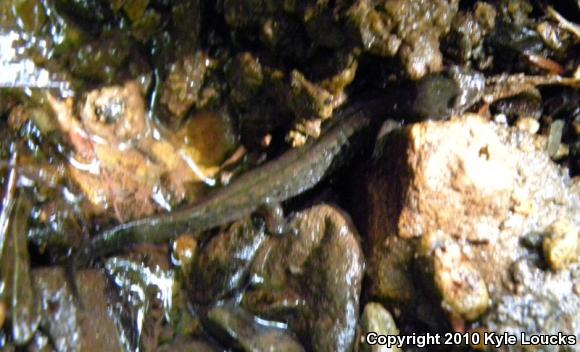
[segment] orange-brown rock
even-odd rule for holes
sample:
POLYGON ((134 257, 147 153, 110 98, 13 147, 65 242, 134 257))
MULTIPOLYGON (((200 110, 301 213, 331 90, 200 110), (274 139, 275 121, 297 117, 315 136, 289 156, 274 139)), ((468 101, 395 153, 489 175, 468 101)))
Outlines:
POLYGON ((371 166, 367 170, 359 197, 363 215, 359 222, 362 232, 367 237, 368 273, 372 296, 385 302, 416 302, 406 307, 420 311, 431 308, 433 324, 437 324, 437 313, 448 316, 450 325, 461 328, 458 318, 469 321, 481 319, 490 330, 497 331, 510 328, 505 319, 514 322, 512 328, 535 333, 546 332, 535 312, 509 308, 521 305, 548 305, 550 314, 564 317, 550 326, 573 334, 579 331, 569 323, 580 311, 580 298, 570 289, 580 270, 580 249, 577 238, 580 221, 580 193, 578 183, 569 177, 567 170, 554 163, 547 154, 545 137, 532 135, 519 129, 496 124, 478 115, 467 114, 447 121, 417 123, 388 135, 371 166), (542 288, 544 282, 560 281, 562 289, 557 294, 542 288), (550 235, 557 223, 567 223, 566 236, 550 235), (524 285, 514 281, 513 268, 529 279, 524 285), (551 303, 555 296, 567 301, 565 309, 551 303), (439 313, 432 311, 432 301, 437 302, 439 313), (570 242, 578 248, 566 248, 570 242), (551 272, 558 268, 557 278, 551 272))

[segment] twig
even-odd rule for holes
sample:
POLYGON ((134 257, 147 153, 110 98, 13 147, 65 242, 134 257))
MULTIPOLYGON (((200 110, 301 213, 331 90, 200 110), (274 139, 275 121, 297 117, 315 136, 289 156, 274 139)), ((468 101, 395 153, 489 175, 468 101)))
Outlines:
POLYGON ((3 248, 5 243, 7 230, 12 209, 14 205, 14 201, 16 189, 16 182, 17 176, 16 165, 18 154, 15 150, 12 155, 9 165, 10 169, 8 177, 6 184, 6 190, 2 202, 2 209, 0 212, 0 257, 3 252, 3 248))
POLYGON ((512 75, 504 74, 503 75, 493 76, 486 79, 486 85, 485 92, 482 98, 484 102, 489 104, 498 100, 509 97, 514 96, 539 86, 548 85, 561 85, 576 88, 580 88, 580 80, 574 78, 558 76, 559 75, 533 76, 529 76, 522 74, 516 74, 512 75))

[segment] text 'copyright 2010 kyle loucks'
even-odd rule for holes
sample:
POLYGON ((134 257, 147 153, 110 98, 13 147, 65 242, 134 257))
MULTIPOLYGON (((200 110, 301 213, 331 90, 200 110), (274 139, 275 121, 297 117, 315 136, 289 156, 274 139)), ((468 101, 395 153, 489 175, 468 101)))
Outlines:
POLYGON ((370 332, 362 337, 363 342, 372 345, 383 345, 389 348, 394 347, 415 346, 420 348, 428 346, 445 345, 486 345, 495 347, 519 345, 523 346, 528 345, 556 345, 560 346, 571 345, 576 345, 577 339, 576 335, 568 335, 560 333, 548 335, 544 334, 531 334, 523 332, 516 334, 487 332, 443 333, 445 334, 434 333, 403 335, 382 335, 375 332, 370 332))

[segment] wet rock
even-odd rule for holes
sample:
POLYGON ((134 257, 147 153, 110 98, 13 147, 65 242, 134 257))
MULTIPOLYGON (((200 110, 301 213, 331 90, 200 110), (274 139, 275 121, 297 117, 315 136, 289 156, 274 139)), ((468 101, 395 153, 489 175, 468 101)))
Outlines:
POLYGON ((303 347, 286 331, 282 329, 258 324, 252 315, 238 307, 228 306, 212 308, 207 314, 208 329, 221 339, 229 340, 230 345, 237 349, 248 352, 275 351, 284 351, 293 352, 304 351, 303 347))
POLYGON ((291 82, 290 86, 291 96, 289 103, 290 107, 294 112, 298 118, 308 118, 314 116, 320 116, 323 120, 331 117, 333 110, 337 105, 336 98, 326 89, 311 82, 298 71, 294 70, 291 76, 291 82))
POLYGON ((177 61, 170 67, 168 76, 161 92, 160 101, 178 121, 182 119, 192 107, 198 108, 202 108, 219 96, 218 92, 212 87, 206 84, 206 79, 215 63, 204 53, 198 52, 193 55, 187 55, 177 61))
POLYGON ((49 352, 56 351, 50 340, 50 338, 43 333, 39 331, 37 331, 32 340, 27 344, 26 349, 27 352, 49 352))
MULTIPOLYGON (((174 280, 174 272, 170 270, 167 255, 163 256, 151 250, 131 253, 130 259, 114 257, 109 259, 105 265, 106 272, 113 286, 109 296, 111 310, 114 314, 119 328, 122 332, 124 348, 131 350, 153 351, 158 346, 163 324, 166 317, 174 327, 184 323, 189 312, 182 303, 186 302, 174 280)), ((196 319, 189 319, 190 328, 193 332, 196 327, 196 319)))
POLYGON ((454 18, 450 31, 444 41, 444 49, 446 54, 461 62, 467 62, 470 60, 474 60, 481 66, 484 59, 483 44, 485 36, 492 30, 495 25, 496 11, 494 7, 488 3, 477 1, 473 7, 473 11, 459 11, 454 18))
POLYGON ((241 104, 249 102, 262 88, 264 81, 263 69, 258 59, 253 56, 250 53, 246 52, 238 55, 228 63, 225 69, 225 73, 229 84, 231 88, 230 97, 235 104, 241 104))
MULTIPOLYGON (((546 151, 547 138, 494 123, 476 115, 469 114, 444 122, 426 122, 413 125, 387 136, 387 140, 366 177, 367 185, 360 189, 368 214, 359 221, 368 241, 370 294, 388 302, 401 302, 402 298, 392 292, 408 292, 417 305, 400 306, 407 311, 420 311, 429 299, 438 302, 454 329, 464 329, 463 324, 471 324, 495 331, 520 331, 543 333, 559 330, 578 335, 578 325, 570 323, 570 316, 580 316, 580 311, 575 298, 567 298, 572 303, 559 307, 553 306, 547 292, 538 293, 541 285, 550 285, 557 275, 560 284, 571 288, 577 280, 575 272, 577 264, 577 234, 580 221, 580 194, 577 182, 570 178, 567 171, 551 161, 546 151), (532 329, 528 321, 537 321, 534 310, 524 311, 525 304, 540 306, 548 304, 554 316, 565 316, 567 320, 554 321, 544 330, 538 325, 532 329), (523 259, 526 263, 528 284, 524 285, 514 277, 512 268, 523 259), (402 280, 399 291, 384 284, 386 275, 396 275, 409 277, 402 280), (407 243, 410 252, 401 260, 400 242, 407 243), (512 325, 497 322, 509 315, 517 316, 512 325), (553 269, 559 268, 557 273, 547 272, 543 256, 553 269), (412 273, 420 273, 421 285, 413 281, 412 273), (392 262, 406 263, 396 271, 392 262), (555 222, 569 224, 561 227, 553 227, 555 222)), ((435 329, 440 325, 435 321, 422 318, 435 329)))
POLYGON ((542 39, 545 45, 556 51, 566 50, 566 46, 565 39, 567 39, 567 33, 563 29, 552 23, 545 21, 538 23, 535 29, 542 39))
POLYGON ((358 63, 355 54, 342 52, 333 56, 332 60, 325 58, 323 63, 314 63, 314 67, 308 70, 310 74, 308 78, 301 72, 293 70, 290 76, 290 86, 286 94, 288 107, 294 114, 296 118, 293 128, 287 135, 293 147, 299 147, 310 137, 319 138, 321 131, 321 126, 324 120, 332 118, 334 110, 343 104, 347 98, 345 88, 351 84, 357 71, 358 63))
POLYGON ((190 295, 193 301, 199 303, 206 303, 224 298, 228 294, 237 289, 246 281, 252 262, 259 248, 266 239, 264 227, 247 218, 231 225, 228 230, 212 238, 196 257, 192 266, 188 284, 190 295))
POLYGON ((503 69, 510 68, 521 63, 516 61, 521 54, 526 53, 540 53, 543 48, 543 42, 537 32, 520 24, 510 23, 503 20, 497 23, 492 33, 486 37, 486 45, 493 53, 495 66, 503 69))
POLYGON ((463 113, 474 104, 481 99, 484 92, 485 84, 485 76, 480 72, 468 69, 458 66, 453 66, 449 68, 448 73, 449 77, 456 83, 459 93, 455 99, 452 111, 452 115, 458 115, 463 113))
POLYGON ((538 142, 532 138, 528 138, 512 130, 500 128, 474 115, 469 115, 461 119, 441 125, 433 124, 417 124, 407 130, 409 141, 409 154, 406 161, 408 176, 403 182, 409 182, 404 189, 402 208, 398 220, 399 235, 403 237, 414 237, 442 229, 451 236, 476 241, 493 241, 498 239, 502 230, 510 225, 512 210, 517 211, 527 205, 537 202, 537 208, 525 219, 517 219, 545 227, 555 220, 557 211, 572 211, 577 204, 573 195, 568 196, 566 191, 570 182, 565 172, 549 161, 544 153, 536 148, 538 142), (540 198, 552 206, 540 215, 540 198), (549 181, 552 187, 539 187, 549 181))
POLYGON ((198 253, 198 242, 194 236, 190 234, 184 234, 179 237, 173 242, 172 251, 172 258, 175 265, 179 267, 184 277, 188 277, 191 273, 194 261, 198 253))
POLYGON ((417 116, 416 120, 435 119, 440 119, 448 116, 449 110, 454 104, 455 99, 459 92, 458 86, 453 80, 438 74, 436 75, 430 75, 420 81, 417 86, 417 92, 416 97, 413 103, 413 108, 417 116))
POLYGON ((498 7, 501 17, 503 17, 509 22, 511 22, 518 26, 522 26, 528 24, 530 20, 529 16, 533 10, 533 7, 529 0, 507 0, 505 1, 501 1, 498 7))
POLYGON ((364 266, 364 260, 359 243, 357 232, 346 215, 331 205, 318 205, 297 214, 288 225, 295 231, 282 237, 269 238, 260 250, 252 266, 253 285, 245 295, 242 303, 244 307, 266 319, 288 322, 291 329, 296 332, 305 343, 307 348, 318 351, 349 351, 354 341, 364 266))
POLYGON ((199 314, 193 312, 190 308, 190 301, 185 288, 181 287, 176 287, 174 291, 169 314, 171 328, 165 327, 164 335, 159 337, 167 337, 169 341, 174 341, 182 338, 186 339, 191 336, 199 336, 204 332, 199 314))
POLYGON ((192 351, 201 352, 217 352, 222 350, 217 347, 211 344, 202 340, 181 338, 170 343, 160 346, 157 350, 157 352, 188 352, 192 351))
POLYGON ((413 79, 418 79, 431 72, 441 71, 442 66, 442 56, 439 50, 439 38, 448 32, 454 16, 458 8, 458 1, 452 0, 431 1, 415 0, 411 1, 391 0, 360 0, 355 2, 348 11, 348 19, 358 31, 364 50, 374 54, 388 57, 398 55, 402 61, 408 75, 413 79))
POLYGON ((523 117, 530 117, 537 120, 542 116, 543 110, 543 102, 540 93, 537 89, 530 89, 529 91, 510 97, 498 101, 492 104, 491 109, 495 114, 501 113, 514 120, 523 117))
POLYGON ((109 314, 106 293, 106 285, 105 278, 100 272, 92 270, 84 270, 76 273, 76 277, 79 293, 79 298, 83 304, 83 310, 78 306, 64 271, 60 268, 43 268, 33 270, 35 287, 41 299, 43 312, 41 325, 48 334, 52 343, 57 351, 123 351, 116 327, 109 314))
POLYGON ((535 119, 530 117, 521 117, 516 121, 515 125, 517 128, 530 134, 535 134, 539 131, 540 127, 540 126, 539 122, 535 119))
POLYGON ((227 158, 230 152, 234 150, 236 145, 236 137, 232 127, 232 122, 230 116, 223 112, 206 112, 192 115, 175 133, 174 136, 168 136, 178 147, 184 156, 181 158, 189 158, 201 167, 202 172, 206 172, 213 169, 227 158))
POLYGON ((396 302, 400 304, 411 304, 415 298, 416 292, 415 284, 413 278, 413 269, 415 254, 415 245, 414 241, 394 236, 388 236, 383 243, 372 246, 367 275, 371 284, 370 291, 373 297, 390 302, 396 302))
POLYGON ((576 264, 567 269, 556 273, 539 269, 534 263, 526 260, 513 263, 510 271, 513 276, 514 287, 494 300, 494 308, 480 321, 487 330, 501 333, 505 332, 517 336, 518 346, 512 347, 517 351, 580 351, 578 343, 566 346, 553 345, 549 346, 522 346, 521 333, 532 334, 547 334, 556 335, 560 332, 563 334, 579 336, 580 296, 575 290, 575 286, 580 280, 580 266, 576 264))
POLYGON ((483 314, 489 305, 489 294, 485 283, 477 270, 461 252, 461 247, 455 241, 451 240, 443 233, 439 232, 423 236, 418 252, 419 263, 425 263, 420 265, 422 272, 431 278, 437 292, 440 296, 443 308, 452 314, 460 316, 467 320, 474 320, 483 314))
MULTIPOLYGON (((369 332, 374 332, 380 335, 399 335, 399 331, 392 316, 380 303, 371 302, 366 304, 360 320, 361 334, 363 337, 369 332)), ((376 345, 372 346, 361 340, 359 350, 363 352, 401 352, 400 348, 396 347, 391 347, 376 345)))
POLYGON ((118 33, 114 33, 110 35, 104 35, 97 40, 85 44, 72 53, 69 60, 69 69, 76 76, 90 80, 111 84, 123 74, 123 66, 127 66, 127 62, 131 54, 136 55, 132 52, 130 42, 128 37, 118 33))
POLYGON ((548 138, 547 149, 548 154, 553 158, 557 155, 559 149, 561 144, 561 141, 565 125, 565 122, 562 120, 555 120, 550 126, 548 138))
POLYGON ((201 182, 212 184, 220 162, 225 158, 234 142, 228 120, 219 114, 207 114, 190 119, 182 128, 174 133, 163 133, 151 122, 145 110, 145 102, 137 82, 130 81, 121 86, 111 86, 89 92, 76 108, 72 100, 59 100, 49 95, 48 100, 55 114, 58 128, 72 149, 67 169, 74 183, 78 186, 94 213, 101 214, 108 211, 121 222, 149 215, 162 209, 168 210, 185 200, 193 201, 199 198, 201 191, 201 182))

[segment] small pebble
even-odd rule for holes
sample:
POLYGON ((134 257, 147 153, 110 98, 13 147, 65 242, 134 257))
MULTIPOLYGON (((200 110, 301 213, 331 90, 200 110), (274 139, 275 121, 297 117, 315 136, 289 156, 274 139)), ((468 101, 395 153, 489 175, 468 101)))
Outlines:
POLYGON ((565 124, 564 120, 554 120, 550 126, 548 138, 547 149, 548 155, 553 158, 556 156, 560 147, 561 141, 562 136, 565 124))
POLYGON ((399 331, 393 318, 389 311, 383 307, 380 303, 368 302, 364 309, 360 321, 362 337, 361 338, 359 351, 364 352, 400 352, 401 350, 395 346, 391 347, 376 345, 372 346, 367 343, 366 344, 365 335, 370 332, 375 332, 381 335, 399 335, 399 331))
POLYGON ((516 122, 516 127, 521 130, 524 131, 528 132, 530 134, 536 134, 539 130, 540 126, 539 122, 535 119, 530 117, 520 117, 516 122))
POLYGON ((427 269, 424 274, 433 282, 441 298, 441 304, 450 314, 467 321, 474 321, 486 311, 490 302, 487 286, 477 269, 464 256, 460 245, 439 230, 423 236, 420 245, 420 257, 424 258, 427 269))
POLYGON ((548 234, 545 237, 543 241, 543 248, 544 256, 550 267, 554 271, 565 268, 571 263, 578 261, 578 246, 579 238, 578 229, 571 223, 567 220, 558 220, 550 226, 548 234))
POLYGON ((272 141, 272 135, 268 133, 262 138, 261 142, 261 146, 264 148, 266 148, 270 146, 272 141))
POLYGON ((197 242, 193 236, 189 234, 184 234, 176 239, 173 245, 173 255, 177 264, 185 268, 190 267, 195 257, 197 250, 198 246, 197 242))
POLYGON ((501 113, 494 116, 494 122, 498 124, 508 125, 507 124, 507 117, 505 114, 501 113))
POLYGON ((568 145, 564 144, 560 144, 555 154, 552 158, 554 160, 560 160, 565 158, 569 156, 570 152, 570 149, 568 145))

